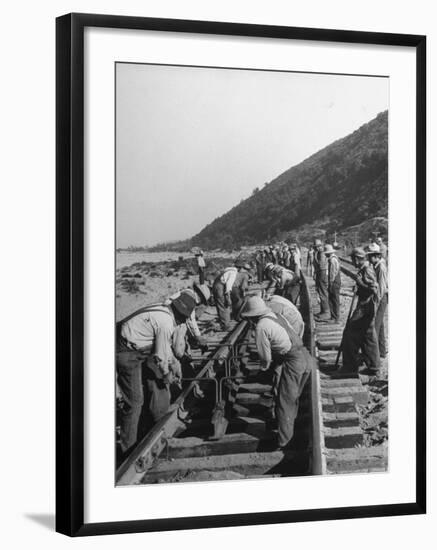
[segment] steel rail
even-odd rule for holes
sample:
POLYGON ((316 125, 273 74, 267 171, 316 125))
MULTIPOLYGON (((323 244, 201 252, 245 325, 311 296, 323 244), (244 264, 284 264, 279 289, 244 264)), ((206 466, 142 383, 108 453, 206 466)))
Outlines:
MULTIPOLYGON (((310 394, 311 400, 311 475, 325 475, 327 470, 326 463, 326 458, 324 453, 325 445, 322 423, 321 397, 320 384, 318 369, 314 360, 310 378, 311 390, 310 394)), ((315 323, 310 292, 306 278, 303 274, 302 276, 301 291, 301 299, 303 298, 305 306, 303 313, 306 317, 304 337, 304 343, 314 359, 316 355, 315 332, 315 323)))
POLYGON ((228 336, 224 342, 220 344, 214 354, 207 362, 194 379, 182 392, 171 406, 166 415, 160 420, 154 426, 119 467, 116 472, 115 482, 118 487, 138 483, 165 447, 167 439, 173 435, 180 423, 178 414, 184 410, 184 402, 193 390, 197 382, 206 377, 213 368, 216 362, 221 362, 225 360, 238 340, 246 334, 248 326, 248 322, 244 320, 239 323, 228 336))

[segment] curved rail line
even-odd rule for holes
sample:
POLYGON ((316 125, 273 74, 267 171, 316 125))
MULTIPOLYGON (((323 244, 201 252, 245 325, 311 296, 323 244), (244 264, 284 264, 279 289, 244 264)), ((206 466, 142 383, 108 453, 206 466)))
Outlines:
MULTIPOLYGON (((319 389, 316 368, 311 374, 302 395, 296 425, 296 432, 290 450, 285 451, 273 449, 273 429, 268 414, 272 404, 271 383, 260 370, 255 343, 246 321, 237 324, 229 334, 220 333, 212 338, 217 347, 208 360, 204 361, 196 376, 190 379, 165 416, 155 425, 118 469, 116 473, 116 485, 124 485, 209 479, 225 479, 318 474, 324 473, 319 404, 319 389), (204 395, 195 395, 200 385, 204 395)), ((314 322, 308 286, 303 278, 301 297, 301 312, 305 322, 304 343, 312 354, 315 350, 314 322)), ((263 288, 253 286, 250 293, 259 293, 263 288)))

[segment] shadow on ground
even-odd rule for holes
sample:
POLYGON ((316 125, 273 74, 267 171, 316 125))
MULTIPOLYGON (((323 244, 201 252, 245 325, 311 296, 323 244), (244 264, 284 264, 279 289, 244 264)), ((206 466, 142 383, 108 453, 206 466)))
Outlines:
POLYGON ((25 517, 44 527, 49 530, 54 531, 55 529, 55 515, 53 514, 35 514, 31 513, 29 514, 25 514, 25 517))

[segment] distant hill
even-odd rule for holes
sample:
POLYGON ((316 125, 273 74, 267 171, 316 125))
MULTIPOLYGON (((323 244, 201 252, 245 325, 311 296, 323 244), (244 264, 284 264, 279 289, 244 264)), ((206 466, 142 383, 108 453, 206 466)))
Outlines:
POLYGON ((261 189, 255 189, 251 196, 208 225, 189 241, 190 245, 200 246, 205 249, 225 248, 229 249, 279 239, 285 239, 301 230, 307 233, 320 231, 327 234, 361 224, 371 218, 387 218, 388 208, 388 112, 385 111, 346 137, 336 141, 280 175, 261 189))

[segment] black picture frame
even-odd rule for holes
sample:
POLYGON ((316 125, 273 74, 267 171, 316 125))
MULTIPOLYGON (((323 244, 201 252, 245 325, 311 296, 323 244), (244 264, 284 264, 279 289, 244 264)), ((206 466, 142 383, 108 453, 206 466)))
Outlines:
POLYGON ((56 308, 57 367, 56 372, 56 485, 56 530, 70 536, 76 536, 283 523, 292 522, 421 514, 426 512, 426 307, 426 188, 426 36, 229 23, 88 14, 68 14, 56 19, 56 145, 57 214, 56 267, 57 271, 56 308), (384 45, 415 48, 417 61, 416 88, 417 93, 416 106, 417 121, 416 136, 417 257, 416 366, 417 387, 416 396, 416 498, 414 502, 385 505, 222 515, 98 523, 84 523, 84 309, 84 27, 98 27, 271 38, 384 45))

